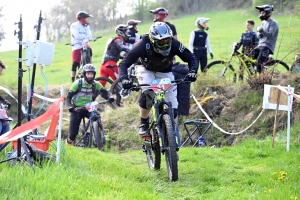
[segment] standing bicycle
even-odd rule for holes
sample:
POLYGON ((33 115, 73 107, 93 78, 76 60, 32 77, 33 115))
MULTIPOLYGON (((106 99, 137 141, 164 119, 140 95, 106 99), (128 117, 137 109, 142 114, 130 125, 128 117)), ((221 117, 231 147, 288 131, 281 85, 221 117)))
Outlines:
MULTIPOLYGON (((241 53, 240 52, 236 50, 236 44, 235 42, 232 46, 232 51, 229 58, 227 59, 214 61, 208 64, 205 69, 206 74, 212 76, 220 78, 225 78, 231 81, 236 82, 237 78, 237 74, 242 74, 245 72, 248 77, 251 77, 256 76, 257 60, 256 60, 251 57, 241 53), (238 59, 233 59, 233 58, 237 58, 238 59), (238 69, 237 71, 235 70, 238 69)), ((263 68, 267 71, 273 73, 289 71, 289 67, 285 62, 268 57, 267 61, 263 63, 263 68)))
POLYGON ((96 71, 95 67, 91 64, 86 64, 83 68, 83 78, 77 80, 72 84, 67 96, 67 104, 69 107, 70 117, 69 132, 68 136, 66 140, 66 144, 73 145, 79 130, 81 119, 85 117, 89 118, 91 114, 88 110, 82 110, 76 111, 76 108, 85 106, 86 104, 94 101, 99 94, 104 98, 108 100, 112 103, 114 100, 110 92, 103 88, 99 82, 94 81, 95 75, 96 75, 96 71))
MULTIPOLYGON (((90 27, 86 19, 93 16, 84 11, 81 11, 76 14, 76 18, 78 21, 71 24, 70 29, 71 36, 72 52, 72 61, 71 76, 72 82, 74 82, 77 69, 78 68, 80 67, 81 57, 82 47, 81 43, 82 44, 84 40, 88 41, 92 40, 92 36, 90 27)), ((89 44, 88 43, 84 43, 85 46, 86 44, 86 50, 87 50, 86 54, 88 54, 88 57, 92 58, 92 50, 89 44)), ((92 63, 90 62, 92 61, 88 62, 86 63, 92 63)))
MULTIPOLYGON (((188 62, 189 70, 188 79, 192 82, 196 81, 197 67, 197 61, 190 51, 180 42, 173 38, 171 29, 164 22, 156 22, 150 26, 149 34, 143 35, 141 40, 138 41, 128 53, 126 57, 122 61, 119 67, 120 73, 120 77, 122 80, 122 85, 124 89, 130 89, 132 86, 132 81, 128 78, 127 70, 137 59, 141 60, 142 65, 138 66, 137 67, 136 73, 139 84, 147 84, 156 79, 169 78, 172 82, 174 79, 172 72, 173 57, 177 55, 185 62, 188 62)), ((148 139, 150 138, 149 127, 149 114, 155 98, 155 92, 151 89, 143 86, 139 102, 139 107, 141 123, 139 127, 139 135, 142 140, 148 139)), ((165 98, 167 102, 171 102, 173 115, 176 119, 178 103, 176 97, 177 95, 177 90, 175 86, 174 88, 166 93, 165 98)), ((171 179, 175 181, 178 179, 171 179)))

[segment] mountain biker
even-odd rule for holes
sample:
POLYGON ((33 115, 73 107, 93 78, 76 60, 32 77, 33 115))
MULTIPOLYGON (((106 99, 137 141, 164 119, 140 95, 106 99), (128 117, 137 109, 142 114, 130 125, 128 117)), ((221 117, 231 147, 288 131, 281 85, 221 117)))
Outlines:
POLYGON ((212 60, 213 58, 213 53, 210 46, 210 43, 208 35, 208 34, 204 31, 209 29, 209 28, 206 24, 210 19, 211 18, 207 18, 201 17, 196 20, 195 24, 198 28, 198 30, 192 31, 190 35, 189 44, 189 48, 196 58, 198 62, 198 67, 200 63, 202 73, 207 64, 207 49, 210 54, 212 60))
POLYGON ((175 25, 167 21, 165 21, 165 19, 168 15, 168 10, 167 10, 163 7, 159 7, 153 10, 150 10, 150 13, 154 14, 154 18, 153 22, 163 22, 165 23, 171 28, 172 32, 174 38, 178 40, 178 38, 176 29, 175 25))
MULTIPOLYGON (((242 53, 246 55, 250 55, 249 54, 258 44, 258 39, 255 32, 253 30, 255 23, 254 21, 249 19, 250 20, 246 20, 246 31, 242 33, 242 34, 239 41, 236 45, 235 47, 235 51, 239 50, 239 49, 242 45, 242 53)), ((243 74, 241 73, 239 75, 239 79, 242 80, 243 78, 243 74)), ((252 64, 247 62, 249 61, 246 61, 247 66, 251 66, 253 70, 254 70, 252 66, 249 64, 252 64)), ((241 63, 240 67, 240 71, 242 72, 243 67, 241 63)))
POLYGON ((137 25, 142 21, 136 20, 128 20, 126 26, 127 24, 128 30, 128 34, 129 36, 127 40, 125 41, 130 44, 131 44, 130 46, 137 42, 140 38, 139 33, 138 35, 138 30, 137 25))
MULTIPOLYGON (((179 56, 184 62, 188 62, 189 66, 189 70, 188 79, 193 82, 196 81, 197 67, 197 60, 189 50, 185 48, 183 44, 177 40, 173 38, 171 29, 165 22, 156 22, 150 26, 149 34, 142 35, 142 39, 137 42, 121 62, 119 66, 119 74, 122 81, 122 85, 124 89, 128 89, 132 87, 132 82, 128 80, 127 70, 139 57, 142 65, 137 66, 136 72, 139 84, 148 84, 153 80, 159 78, 168 78, 174 81, 174 77, 172 73, 172 60, 175 55, 179 56)), ((149 127, 148 116, 151 108, 154 102, 155 94, 153 90, 143 86, 141 96, 139 100, 139 107, 141 120, 141 124, 139 127, 139 132, 141 139, 145 139, 149 137, 149 127)), ((177 108, 178 104, 176 96, 177 96, 176 86, 173 90, 169 90, 166 94, 166 101, 171 102, 174 109, 174 116, 176 119, 177 113, 177 108)))
MULTIPOLYGON (((91 31, 88 21, 87 23, 87 18, 92 17, 94 17, 93 16, 84 11, 81 11, 76 14, 76 17, 78 21, 71 24, 70 28, 71 36, 71 44, 75 44, 72 47, 72 59, 71 78, 72 82, 74 82, 77 68, 81 67, 80 66, 81 56, 82 47, 81 43, 86 39, 91 41, 92 37, 91 31)), ((87 51, 88 57, 92 58, 92 50, 89 44, 87 44, 87 51)))
MULTIPOLYGON (((5 110, 4 106, 3 108, 1 104, 0 105, 0 135, 1 135, 9 131, 10 129, 10 125, 9 121, 11 121, 11 119, 8 119, 7 112, 6 114, 6 109, 9 109, 10 109, 11 105, 11 103, 7 100, 0 96, 0 102, 2 102, 7 106, 5 110)), ((3 69, 6 69, 6 67, 2 61, 0 59, 0 76, 2 73, 3 69)), ((0 149, 1 147, 3 145, 0 145, 0 149)))
POLYGON ((277 39, 279 30, 277 22, 273 19, 271 17, 273 9, 273 6, 267 5, 263 5, 261 6, 256 6, 256 9, 258 9, 260 14, 259 17, 260 18, 262 22, 261 26, 257 26, 257 36, 259 40, 258 46, 252 50, 250 54, 253 58, 257 59, 257 71, 258 73, 262 73, 264 69, 263 68, 263 63, 267 61, 269 54, 273 54, 275 49, 277 39))
MULTIPOLYGON (((129 38, 128 32, 128 28, 125 24, 120 24, 116 26, 115 31, 117 35, 116 37, 112 38, 110 38, 107 42, 102 61, 102 64, 100 68, 100 76, 103 77, 111 77, 112 80, 116 80, 116 77, 114 73, 111 68, 117 73, 118 73, 118 67, 117 62, 118 62, 120 58, 120 54, 122 51, 127 52, 131 49, 129 47, 125 45, 125 41, 129 38)), ((100 82, 104 88, 106 84, 106 82, 104 81, 100 81, 100 82)))
POLYGON ((72 146, 78 133, 79 128, 82 118, 86 117, 88 118, 90 114, 87 110, 80 110, 76 111, 76 107, 82 107, 86 104, 94 101, 99 94, 104 98, 108 100, 111 104, 114 100, 110 92, 103 88, 99 82, 94 81, 95 76, 96 72, 95 66, 91 64, 87 64, 83 66, 83 78, 75 81, 71 86, 66 99, 67 104, 70 115, 69 133, 65 143, 72 146))
POLYGON ((0 75, 2 75, 2 72, 5 68, 6 70, 6 67, 4 63, 0 60, 0 75))

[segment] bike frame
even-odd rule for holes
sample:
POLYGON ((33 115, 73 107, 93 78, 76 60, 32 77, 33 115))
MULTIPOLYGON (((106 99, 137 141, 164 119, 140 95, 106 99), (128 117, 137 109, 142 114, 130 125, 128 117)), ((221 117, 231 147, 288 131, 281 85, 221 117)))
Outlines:
MULTIPOLYGON (((167 150, 166 149, 163 135, 162 134, 161 119, 163 115, 163 114, 167 113, 169 114, 172 121, 172 125, 175 136, 177 138, 177 142, 178 150, 181 142, 180 141, 180 136, 175 127, 175 123, 174 118, 172 106, 171 102, 166 102, 165 99, 165 92, 167 91, 161 91, 157 93, 156 94, 155 103, 152 107, 153 117, 153 121, 150 125, 149 128, 150 130, 155 128, 156 126, 158 129, 158 134, 161 140, 161 149, 163 153, 167 150), (165 109, 165 105, 167 106, 167 110, 165 109)), ((151 146, 152 144, 152 139, 151 141, 151 146)))

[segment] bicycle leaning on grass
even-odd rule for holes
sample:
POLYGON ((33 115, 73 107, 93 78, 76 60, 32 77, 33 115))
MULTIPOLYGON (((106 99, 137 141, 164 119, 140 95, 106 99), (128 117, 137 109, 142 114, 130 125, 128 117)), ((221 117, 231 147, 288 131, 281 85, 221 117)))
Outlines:
POLYGON ((96 147, 100 150, 104 151, 105 147, 104 145, 105 143, 105 134, 102 122, 100 113, 98 112, 99 108, 99 104, 104 104, 108 103, 108 100, 107 100, 100 102, 94 101, 86 104, 85 106, 81 107, 76 107, 75 110, 76 112, 84 110, 86 110, 91 113, 90 114, 89 118, 86 124, 85 119, 84 117, 82 120, 82 125, 79 130, 82 134, 82 137, 78 140, 75 141, 74 146, 86 147, 91 148, 93 144, 96 147), (89 132, 87 131, 90 130, 89 132))
MULTIPOLYGON (((204 72, 207 74, 213 73, 217 73, 218 74, 218 78, 223 78, 225 77, 232 78, 234 82, 236 82, 237 76, 237 74, 234 66, 239 67, 239 75, 242 81, 243 77, 245 71, 248 76, 248 77, 252 77, 256 76, 256 59, 254 59, 250 57, 235 50, 235 42, 232 47, 232 52, 228 60, 217 60, 210 63, 205 67, 204 72), (238 61, 232 59, 234 58, 234 57, 238 59, 238 61), (230 71, 227 70, 230 69, 230 71)), ((276 60, 270 57, 269 58, 264 64, 264 71, 268 71, 272 73, 276 72, 289 71, 289 66, 284 62, 280 60, 276 60)))
POLYGON ((143 84, 131 87, 131 90, 137 90, 143 87, 147 86, 151 88, 156 94, 156 96, 149 117, 149 126, 150 138, 143 141, 142 149, 146 154, 148 165, 150 169, 160 169, 161 163, 161 154, 165 155, 166 162, 168 175, 170 181, 178 181, 178 156, 177 152, 181 144, 179 132, 174 120, 173 111, 171 102, 166 102, 165 97, 165 93, 174 88, 178 84, 188 82, 182 79, 176 80, 171 82, 167 77, 163 79, 158 79, 154 80, 149 84, 143 84))

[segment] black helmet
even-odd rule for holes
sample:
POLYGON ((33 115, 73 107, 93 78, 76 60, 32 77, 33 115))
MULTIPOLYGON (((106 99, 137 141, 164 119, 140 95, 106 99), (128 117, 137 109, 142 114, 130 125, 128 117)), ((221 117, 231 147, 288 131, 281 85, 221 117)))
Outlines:
POLYGON ((260 6, 256 6, 256 10, 257 9, 260 11, 258 12, 265 11, 266 14, 264 15, 260 15, 259 17, 263 22, 263 20, 267 20, 272 14, 272 12, 274 9, 273 10, 273 5, 264 5, 260 6))
POLYGON ((90 84, 93 82, 96 74, 96 69, 94 65, 89 63, 83 66, 83 76, 85 81, 90 84), (93 79, 88 79, 86 76, 86 72, 93 72, 94 74, 93 79))
POLYGON ((128 20, 126 25, 127 25, 128 28, 132 31, 136 33, 138 32, 137 27, 137 25, 142 21, 136 20, 128 20))
POLYGON ((150 13, 155 14, 159 14, 167 16, 168 14, 168 9, 167 11, 164 7, 160 7, 153 10, 150 10, 150 13))
POLYGON ((127 34, 128 28, 125 24, 120 24, 116 26, 115 30, 117 35, 120 36, 121 36, 125 39, 129 38, 128 37, 128 32, 127 34))
POLYGON ((80 11, 76 14, 76 18, 79 20, 90 17, 94 17, 93 16, 84 11, 80 11))
POLYGON ((170 52, 171 48, 173 35, 172 36, 172 31, 168 25, 163 22, 156 22, 151 25, 149 32, 149 36, 150 42, 156 52, 161 54, 164 56, 168 56, 170 52))

